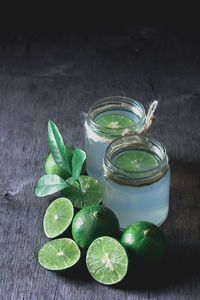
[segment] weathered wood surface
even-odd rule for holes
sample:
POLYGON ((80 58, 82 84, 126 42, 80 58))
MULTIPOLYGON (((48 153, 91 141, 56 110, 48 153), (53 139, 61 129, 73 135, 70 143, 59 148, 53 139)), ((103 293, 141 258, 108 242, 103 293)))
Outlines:
POLYGON ((130 25, 116 28, 90 29, 59 34, 0 34, 0 195, 0 299, 7 299, 126 299, 198 299, 200 295, 200 170, 200 148, 199 144, 200 132, 200 54, 198 32, 182 32, 180 28, 173 29, 162 26, 140 26, 130 25), (39 266, 37 260, 37 252, 48 239, 44 235, 42 221, 45 210, 54 197, 39 199, 33 194, 35 182, 44 172, 44 162, 48 153, 47 132, 47 122, 51 118, 58 126, 68 144, 84 148, 83 125, 81 121, 90 104, 97 99, 111 95, 125 95, 142 101, 147 108, 152 99, 159 99, 160 104, 157 113, 157 120, 153 127, 153 136, 165 144, 170 158, 171 170, 171 189, 169 217, 162 227, 169 241, 169 257, 160 269, 150 268, 148 272, 131 273, 120 285, 108 287, 97 283, 91 278, 86 269, 84 259, 74 268, 62 274, 49 272, 39 266))

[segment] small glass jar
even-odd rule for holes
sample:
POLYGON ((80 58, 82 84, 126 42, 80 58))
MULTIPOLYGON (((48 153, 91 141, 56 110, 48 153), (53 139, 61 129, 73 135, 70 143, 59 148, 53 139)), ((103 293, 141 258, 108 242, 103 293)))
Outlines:
POLYGON ((88 175, 95 178, 100 181, 102 172, 103 158, 107 147, 110 142, 119 137, 123 134, 124 130, 129 130, 139 132, 145 124, 146 118, 145 110, 143 106, 140 102, 134 100, 126 97, 116 96, 101 99, 97 101, 90 107, 85 123, 85 148, 87 156, 86 161, 86 167, 88 175), (115 128, 105 127, 98 124, 95 122, 101 117, 112 114, 116 114, 124 116, 132 120, 134 124, 129 127, 120 128, 115 128))
MULTIPOLYGON (((115 212, 119 220, 121 229, 123 230, 133 223, 139 221, 148 221, 160 226, 167 217, 169 206, 170 173, 168 162, 168 158, 165 147, 160 143, 151 137, 143 135, 136 134, 134 135, 127 135, 112 142, 108 147, 105 154, 103 168, 102 185, 103 183, 103 204, 115 212), (144 170, 136 171, 128 171, 118 167, 116 167, 116 162, 120 155, 131 150, 144 151, 153 156, 157 161, 156 167, 144 170)), ((135 160, 134 163, 138 163, 135 160)))

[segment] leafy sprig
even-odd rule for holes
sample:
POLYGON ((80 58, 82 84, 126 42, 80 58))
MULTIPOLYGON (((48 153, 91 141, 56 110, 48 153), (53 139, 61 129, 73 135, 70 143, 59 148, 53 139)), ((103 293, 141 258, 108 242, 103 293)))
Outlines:
MULTIPOLYGON (((37 197, 42 197, 53 194, 60 191, 64 191, 66 196, 69 187, 78 186, 74 184, 78 184, 79 190, 79 196, 81 199, 82 207, 87 204, 84 201, 81 182, 83 181, 81 174, 82 168, 86 158, 86 153, 82 150, 76 147, 72 156, 69 150, 68 152, 64 142, 62 136, 57 127, 51 120, 48 123, 48 142, 50 150, 56 165, 66 172, 66 178, 63 179, 62 177, 56 174, 48 174, 41 177, 38 181, 35 188, 35 193, 37 197)), ((100 185, 97 181, 96 184, 97 189, 99 189, 98 185, 100 185)), ((71 193, 71 189, 69 189, 69 194, 71 193)), ((87 177, 89 181, 90 177, 87 177)))
POLYGON ((69 160, 64 142, 63 143, 63 139, 56 125, 50 120, 48 123, 48 142, 50 150, 55 161, 58 166, 64 170, 66 170, 69 175, 71 175, 71 172, 69 160))

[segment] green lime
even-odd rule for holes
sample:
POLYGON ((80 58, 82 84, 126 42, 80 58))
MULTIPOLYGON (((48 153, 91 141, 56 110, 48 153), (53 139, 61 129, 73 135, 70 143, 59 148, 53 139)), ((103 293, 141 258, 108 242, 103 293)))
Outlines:
MULTIPOLYGON (((69 176, 69 175, 66 170, 64 170, 58 166, 57 166, 51 153, 50 153, 47 158, 45 164, 45 170, 47 174, 55 174, 63 178, 63 179, 67 179, 69 176)), ((66 147, 67 155, 68 155, 70 163, 70 168, 72 168, 72 159, 75 148, 74 148, 67 146, 66 147)), ((83 175, 86 171, 86 166, 85 161, 82 168, 82 173, 83 175)))
MULTIPOLYGON (((135 128, 134 124, 135 124, 133 120, 130 119, 130 118, 120 114, 108 114, 110 115, 105 115, 94 121, 99 125, 100 125, 104 127, 110 128, 116 130, 114 129, 119 129, 117 132, 119 134, 121 134, 125 128, 132 126, 132 130, 136 129, 135 128)), ((114 131, 113 132, 114 134, 114 131)))
POLYGON ((73 218, 74 212, 73 206, 70 200, 66 198, 58 198, 51 203, 47 209, 43 220, 44 231, 47 237, 50 238, 54 238, 64 233, 69 226, 73 218))
POLYGON ((141 150, 128 150, 122 154, 117 158, 116 163, 115 162, 116 167, 129 171, 136 171, 134 172, 141 171, 145 171, 154 168, 158 166, 158 161, 154 156, 154 155, 145 151, 141 150))
POLYGON ((148 263, 156 263, 162 260, 166 252, 167 246, 166 239, 163 232, 155 225, 149 222, 136 222, 128 227, 124 232, 122 236, 121 241, 122 245, 129 251, 137 257, 143 262, 148 263))
POLYGON ((67 238, 61 238, 63 239, 59 239, 53 240, 43 245, 38 254, 38 260, 40 264, 40 265, 49 270, 63 270, 68 268, 72 266, 77 263, 80 258, 80 250, 76 243, 71 239, 67 238))
POLYGON ((86 257, 86 263, 88 270, 93 278, 97 281, 104 284, 109 285, 117 283, 121 281, 125 276, 127 272, 128 266, 128 258, 124 247, 115 239, 107 236, 103 236, 93 241, 93 242, 88 249, 86 257))
POLYGON ((97 238, 104 235, 113 236, 119 233, 119 223, 117 218, 115 214, 109 209, 101 205, 90 205, 92 206, 87 206, 81 209, 76 215, 73 220, 72 225, 72 235, 74 239, 79 246, 83 248, 88 248, 91 243, 97 238))
POLYGON ((68 198, 72 201, 73 205, 77 208, 81 208, 85 206, 90 205, 99 204, 102 200, 102 185, 95 179, 88 176, 81 175, 79 178, 80 185, 77 181, 71 186, 61 191, 62 195, 63 196, 68 198))

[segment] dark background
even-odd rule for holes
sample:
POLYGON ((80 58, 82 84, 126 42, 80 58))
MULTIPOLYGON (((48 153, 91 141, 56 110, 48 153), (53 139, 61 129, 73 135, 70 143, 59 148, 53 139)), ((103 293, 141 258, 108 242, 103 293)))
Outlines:
POLYGON ((154 25, 144 24, 119 24, 115 22, 85 24, 69 23, 59 29, 35 26, 18 26, 14 22, 11 27, 1 27, 0 36, 0 198, 0 299, 164 299, 198 299, 200 295, 200 200, 200 156, 199 152, 200 98, 200 42, 199 27, 189 24, 154 25), (171 178, 170 210, 168 218, 162 226, 169 243, 169 254, 160 266, 140 269, 133 265, 126 279, 116 286, 103 286, 92 279, 86 269, 84 255, 79 263, 73 268, 65 272, 55 273, 47 271, 40 267, 37 261, 37 254, 41 246, 49 240, 44 235, 42 222, 45 210, 55 197, 37 198, 33 192, 36 181, 44 174, 44 163, 49 151, 47 140, 47 123, 50 118, 56 123, 62 134, 66 143, 84 149, 83 118, 89 107, 95 100, 112 95, 125 95, 142 102, 147 110, 150 103, 155 99, 159 99, 159 107, 156 113, 156 121, 152 128, 152 135, 166 146, 170 158, 171 178))

